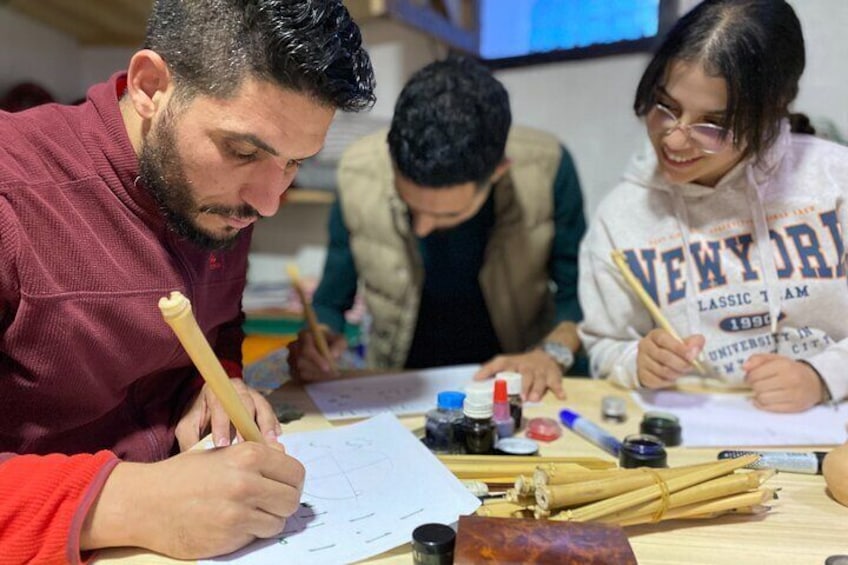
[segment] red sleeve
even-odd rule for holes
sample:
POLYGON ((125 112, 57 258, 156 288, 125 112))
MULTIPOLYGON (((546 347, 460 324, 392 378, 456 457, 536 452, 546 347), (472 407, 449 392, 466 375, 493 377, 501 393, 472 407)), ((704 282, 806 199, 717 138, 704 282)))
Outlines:
POLYGON ((220 359, 221 364, 228 376, 232 379, 236 378, 241 380, 243 377, 243 370, 241 364, 227 359, 220 359))
POLYGON ((220 327, 213 350, 219 359, 229 361, 241 366, 242 360, 242 347, 245 335, 243 329, 245 318, 243 311, 240 311, 239 315, 234 319, 220 327))
POLYGON ((70 456, 54 454, 44 456, 28 455, 0 454, 0 553, 3 561, 12 563, 75 564, 83 562, 88 557, 81 557, 79 544, 82 526, 89 509, 112 470, 119 461, 110 451, 102 451, 95 454, 83 454, 70 456))

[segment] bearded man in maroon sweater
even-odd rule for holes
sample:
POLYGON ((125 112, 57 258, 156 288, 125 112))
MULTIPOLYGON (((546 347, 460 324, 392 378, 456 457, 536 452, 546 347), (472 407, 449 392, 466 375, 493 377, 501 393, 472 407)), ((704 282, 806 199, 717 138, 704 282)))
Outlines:
POLYGON ((252 223, 275 213, 302 160, 319 152, 336 109, 357 111, 373 104, 373 72, 358 29, 339 0, 156 0, 150 19, 145 47, 132 56, 127 70, 92 88, 80 106, 48 105, 16 114, 0 114, 0 407, 0 554, 5 562, 73 563, 87 560, 94 548, 135 545, 179 558, 200 558, 228 553, 256 539, 277 535, 298 505, 304 468, 275 441, 280 427, 268 402, 241 382, 242 299, 252 223), (201 452, 185 451, 210 429, 217 445, 230 445, 230 423, 157 310, 157 300, 175 289, 190 297, 200 326, 268 440, 201 452))

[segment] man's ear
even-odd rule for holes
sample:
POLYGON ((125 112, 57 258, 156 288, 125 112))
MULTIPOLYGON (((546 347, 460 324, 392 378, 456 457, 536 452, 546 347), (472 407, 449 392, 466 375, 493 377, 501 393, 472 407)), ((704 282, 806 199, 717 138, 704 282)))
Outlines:
POLYGON ((496 184, 508 171, 511 165, 511 161, 505 156, 502 161, 497 165, 491 177, 492 184, 496 184))
POLYGON ((136 112, 142 119, 151 119, 155 114, 165 95, 172 86, 171 73, 164 59, 157 52, 147 49, 136 52, 131 59, 127 74, 127 91, 136 112))

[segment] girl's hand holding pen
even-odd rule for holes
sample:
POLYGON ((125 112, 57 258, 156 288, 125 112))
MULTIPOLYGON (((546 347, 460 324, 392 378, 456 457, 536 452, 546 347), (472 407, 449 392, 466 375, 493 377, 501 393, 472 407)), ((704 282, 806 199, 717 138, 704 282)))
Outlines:
POLYGON ((681 341, 664 329, 656 328, 638 342, 637 367, 637 377, 642 386, 653 389, 673 387, 679 377, 696 372, 694 363, 706 343, 704 336, 698 334, 687 337, 681 341))

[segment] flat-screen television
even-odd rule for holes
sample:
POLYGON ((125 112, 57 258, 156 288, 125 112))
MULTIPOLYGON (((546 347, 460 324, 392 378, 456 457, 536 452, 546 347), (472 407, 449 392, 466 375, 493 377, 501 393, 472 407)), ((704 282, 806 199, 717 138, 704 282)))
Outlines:
POLYGON ((503 67, 591 57, 628 52, 650 50, 656 38, 664 33, 677 17, 677 0, 390 0, 389 12, 399 20, 433 35, 456 49, 470 53, 492 66, 503 67))

